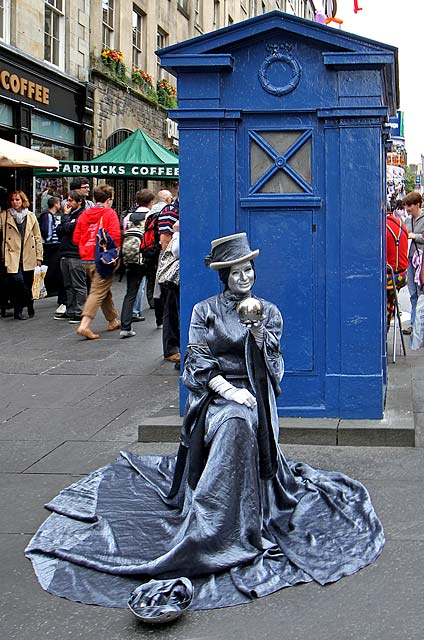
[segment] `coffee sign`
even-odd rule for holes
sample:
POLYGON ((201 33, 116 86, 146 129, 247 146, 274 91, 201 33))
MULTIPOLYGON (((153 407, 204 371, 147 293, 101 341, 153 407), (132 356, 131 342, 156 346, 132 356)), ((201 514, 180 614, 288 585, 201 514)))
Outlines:
POLYGON ((20 76, 5 69, 0 71, 0 86, 5 90, 25 97, 41 103, 47 105, 49 104, 49 88, 20 76))

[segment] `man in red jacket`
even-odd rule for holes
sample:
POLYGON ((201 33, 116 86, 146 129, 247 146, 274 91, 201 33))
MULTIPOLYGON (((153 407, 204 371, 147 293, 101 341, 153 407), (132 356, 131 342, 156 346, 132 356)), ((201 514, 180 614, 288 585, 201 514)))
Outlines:
POLYGON ((398 291, 406 285, 408 280, 407 272, 408 262, 408 230, 401 220, 395 216, 389 211, 386 217, 386 263, 392 267, 394 276, 394 284, 391 270, 387 268, 386 282, 387 300, 387 330, 388 330, 395 311, 395 296, 394 285, 398 291))
POLYGON ((113 281, 113 274, 106 278, 102 278, 97 271, 94 263, 96 243, 96 235, 100 225, 108 232, 115 242, 118 248, 121 243, 121 236, 119 220, 116 211, 111 208, 114 194, 112 186, 107 185, 99 185, 94 190, 95 206, 84 211, 78 219, 73 236, 73 241, 78 247, 80 256, 90 282, 90 291, 82 312, 82 320, 77 330, 78 334, 88 339, 97 339, 101 337, 89 328, 100 306, 108 324, 108 330, 112 331, 120 328, 119 315, 113 303, 111 289, 113 281))

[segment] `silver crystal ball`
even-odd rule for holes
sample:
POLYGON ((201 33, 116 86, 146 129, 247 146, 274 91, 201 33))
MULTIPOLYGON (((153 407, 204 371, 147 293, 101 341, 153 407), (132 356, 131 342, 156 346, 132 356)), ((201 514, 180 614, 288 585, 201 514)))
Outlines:
POLYGON ((261 301, 256 298, 252 297, 248 297, 240 301, 237 306, 236 309, 240 322, 247 325, 253 324, 255 325, 261 323, 263 319, 264 307, 261 301))

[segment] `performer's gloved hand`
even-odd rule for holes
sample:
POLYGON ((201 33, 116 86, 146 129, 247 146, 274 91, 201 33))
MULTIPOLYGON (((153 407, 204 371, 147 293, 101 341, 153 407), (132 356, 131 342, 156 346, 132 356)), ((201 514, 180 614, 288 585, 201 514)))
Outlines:
POLYGON ((209 382, 209 387, 223 398, 237 402, 239 404, 243 404, 251 408, 256 407, 256 398, 246 389, 242 388, 238 388, 231 384, 222 376, 218 375, 209 382))

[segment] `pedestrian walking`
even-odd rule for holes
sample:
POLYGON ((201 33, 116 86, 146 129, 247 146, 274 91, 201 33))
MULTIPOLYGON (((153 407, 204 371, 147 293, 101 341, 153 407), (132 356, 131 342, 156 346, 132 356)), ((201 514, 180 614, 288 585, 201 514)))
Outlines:
POLYGON ((418 285, 415 281, 415 267, 413 264, 414 253, 418 250, 424 248, 424 216, 422 212, 422 197, 420 193, 414 191, 407 194, 403 201, 404 206, 407 212, 411 216, 406 221, 406 226, 408 230, 408 237, 410 241, 408 256, 409 262, 407 272, 408 283, 407 283, 411 306, 411 311, 410 326, 403 330, 403 334, 410 335, 412 331, 415 319, 416 309, 418 298, 423 293, 418 285))
POLYGON ((110 235, 118 248, 121 243, 121 235, 118 215, 115 210, 111 207, 114 195, 113 188, 108 185, 99 185, 94 190, 95 206, 89 209, 85 209, 79 217, 76 226, 73 236, 73 240, 78 247, 80 256, 90 283, 90 291, 83 309, 81 322, 76 332, 83 337, 91 340, 100 338, 99 334, 93 332, 90 326, 100 307, 108 323, 107 329, 111 331, 119 329, 121 325, 117 311, 113 303, 111 288, 113 281, 113 274, 104 279, 98 272, 95 265, 96 236, 100 226, 110 235))
POLYGON ((14 317, 17 321, 27 319, 22 310, 27 307, 29 319, 35 316, 32 292, 35 267, 42 264, 43 254, 42 239, 38 222, 34 213, 29 210, 29 200, 23 191, 14 191, 9 194, 7 210, 2 211, 0 215, 0 223, 3 237, 2 248, 2 258, 6 270, 10 294, 13 300, 14 317))
POLYGON ((57 226, 57 234, 60 241, 60 263, 66 294, 66 313, 64 317, 72 324, 80 323, 82 320, 82 310, 87 298, 87 277, 85 268, 80 257, 78 246, 73 242, 73 234, 75 230, 77 221, 85 209, 85 199, 81 191, 76 191, 69 192, 61 223, 57 226))

